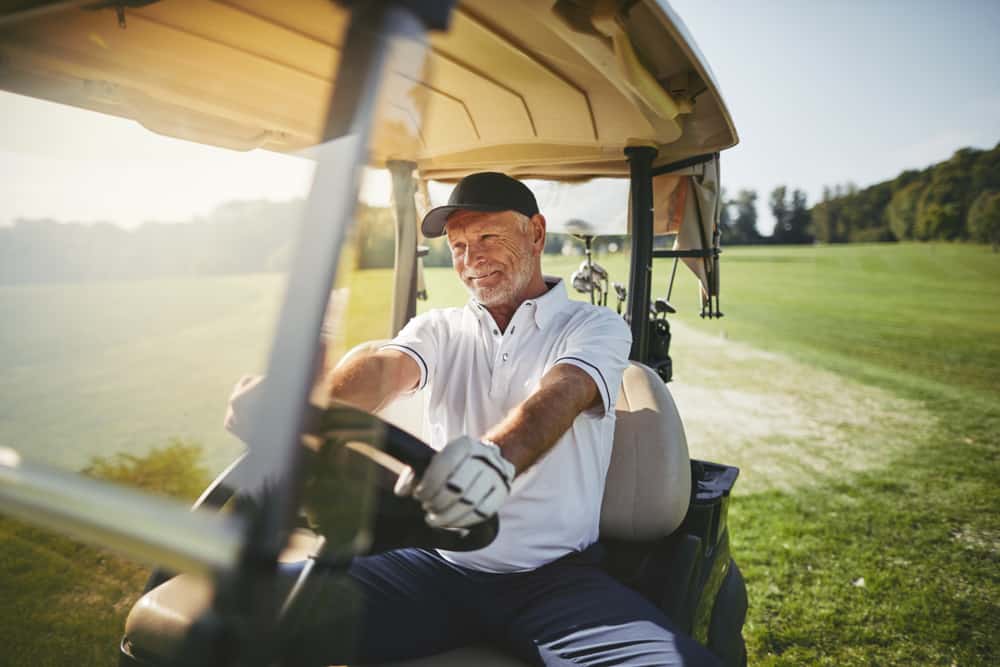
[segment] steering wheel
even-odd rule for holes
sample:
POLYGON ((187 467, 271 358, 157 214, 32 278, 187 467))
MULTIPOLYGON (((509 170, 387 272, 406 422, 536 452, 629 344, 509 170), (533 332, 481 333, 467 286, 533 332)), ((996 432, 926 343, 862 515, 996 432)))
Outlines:
MULTIPOLYGON (((414 499, 397 497, 393 492, 393 486, 402 468, 409 465, 419 479, 423 475, 436 452, 420 439, 374 415, 341 404, 328 408, 308 407, 305 422, 305 435, 322 440, 320 452, 304 446, 308 468, 321 468, 325 456, 347 455, 368 460, 379 466, 381 474, 375 476, 377 506, 375 512, 373 539, 366 552, 376 553, 404 547, 466 551, 476 550, 491 544, 499 531, 499 518, 495 516, 466 530, 456 531, 434 528, 426 524, 422 508, 414 499)), ((235 496, 241 498, 238 482, 247 463, 245 453, 217 476, 194 504, 194 508, 219 510, 235 496)), ((157 567, 151 573, 143 589, 143 595, 171 578, 176 573, 157 567)))
POLYGON ((318 457, 333 454, 343 456, 344 450, 377 464, 383 473, 375 476, 378 492, 374 540, 370 551, 377 552, 405 546, 460 551, 469 551, 483 548, 494 540, 499 529, 499 521, 496 516, 462 531, 431 528, 424 520, 424 512, 413 498, 398 498, 393 492, 394 483, 406 465, 412 468, 418 479, 423 476, 436 452, 422 440, 378 417, 345 405, 339 404, 325 409, 311 407, 306 418, 306 433, 323 441, 318 457))

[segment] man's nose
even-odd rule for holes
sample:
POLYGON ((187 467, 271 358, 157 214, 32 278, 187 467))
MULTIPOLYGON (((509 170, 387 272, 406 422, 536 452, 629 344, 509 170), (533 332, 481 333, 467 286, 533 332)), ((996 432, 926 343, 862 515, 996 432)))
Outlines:
POLYGON ((476 242, 469 242, 466 249, 464 260, 466 266, 474 266, 483 263, 486 259, 482 246, 476 242))

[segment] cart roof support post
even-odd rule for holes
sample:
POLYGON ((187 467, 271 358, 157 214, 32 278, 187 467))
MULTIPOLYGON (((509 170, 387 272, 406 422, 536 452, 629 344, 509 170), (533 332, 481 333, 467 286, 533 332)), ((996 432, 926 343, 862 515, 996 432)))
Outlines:
POLYGON ((643 363, 647 362, 648 350, 648 325, 653 253, 653 210, 652 163, 657 154, 657 149, 647 146, 626 147, 625 153, 630 169, 630 192, 631 262, 629 284, 629 298, 626 317, 630 323, 633 338, 630 359, 643 363))
POLYGON ((416 313, 417 273, 417 215, 415 199, 417 184, 415 176, 416 163, 409 161, 397 160, 386 163, 392 179, 395 231, 395 245, 394 278, 392 317, 390 337, 394 337, 416 313))

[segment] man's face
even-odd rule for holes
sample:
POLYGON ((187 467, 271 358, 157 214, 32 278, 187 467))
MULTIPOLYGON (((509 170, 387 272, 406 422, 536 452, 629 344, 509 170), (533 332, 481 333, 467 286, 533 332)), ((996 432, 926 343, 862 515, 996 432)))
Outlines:
POLYGON ((455 270, 472 295, 483 305, 492 306, 517 303, 519 296, 530 283, 535 267, 536 247, 539 251, 541 246, 535 238, 538 234, 536 222, 512 211, 490 213, 460 210, 448 218, 446 231, 455 270))

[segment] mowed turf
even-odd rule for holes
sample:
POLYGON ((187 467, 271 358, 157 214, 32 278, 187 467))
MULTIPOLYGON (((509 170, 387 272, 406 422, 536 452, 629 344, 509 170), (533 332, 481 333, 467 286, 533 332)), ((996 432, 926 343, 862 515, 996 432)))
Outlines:
MULTIPOLYGON (((242 375, 264 373, 286 278, 279 273, 106 283, 13 286, 0 286, 0 419, 0 446, 8 446, 33 459, 77 470, 94 457, 120 453, 141 454, 176 437, 202 444, 212 470, 222 470, 243 448, 221 428, 229 391, 242 375)), ((339 327, 336 338, 343 347, 388 335, 391 300, 391 270, 372 270, 349 273, 341 281, 355 297, 348 300, 347 327, 339 327)))
MULTIPOLYGON (((741 496, 738 483, 731 518, 735 556, 747 579, 751 605, 746 630, 752 664, 1000 665, 996 625, 1000 612, 1000 522, 997 515, 1000 441, 1000 257, 979 246, 933 244, 790 248, 727 249, 723 257, 723 321, 698 319, 694 283, 682 268, 672 299, 683 321, 707 333, 742 341, 891 391, 922 407, 919 437, 888 466, 787 491, 772 490, 741 496)), ((0 290, 0 315, 5 323, 0 355, 0 442, 78 468, 93 454, 148 450, 176 436, 202 441, 212 467, 236 448, 217 427, 233 379, 262 368, 282 283, 278 276, 239 276, 192 282, 169 280, 118 286, 95 297, 87 286, 8 287, 0 290), (91 322, 92 337, 68 335, 94 315, 96 300, 107 323, 91 322)), ((0 664, 98 664, 111 662, 138 574, 136 568, 4 520, 0 544, 6 636, 16 638, 0 648, 0 664), (62 625, 60 609, 75 605, 84 612, 62 625)), ((352 323, 342 343, 383 336, 387 301, 378 287, 386 272, 366 272, 353 278, 352 323)), ((449 269, 427 270, 430 305, 463 303, 467 297, 449 269)), ((545 258, 548 272, 568 276, 580 258, 545 258)), ((599 258, 620 282, 628 280, 624 257, 599 258)), ((654 295, 664 295, 670 263, 658 259, 654 295)), ((684 349, 674 346, 675 366, 686 373, 684 349)), ((859 447, 879 448, 859 432, 859 447)))
MULTIPOLYGON (((995 632, 1000 612, 1000 518, 998 514, 1000 461, 1000 257, 982 246, 932 245, 873 245, 794 249, 760 248, 727 253, 724 258, 724 320, 720 323, 697 322, 698 326, 796 357, 920 402, 936 423, 929 433, 913 432, 914 446, 884 468, 790 494, 772 492, 739 499, 733 511, 734 549, 750 586, 751 606, 747 634, 754 664, 1000 665, 1000 643, 995 632)), ((878 449, 880 443, 858 433, 861 446, 878 449)))

